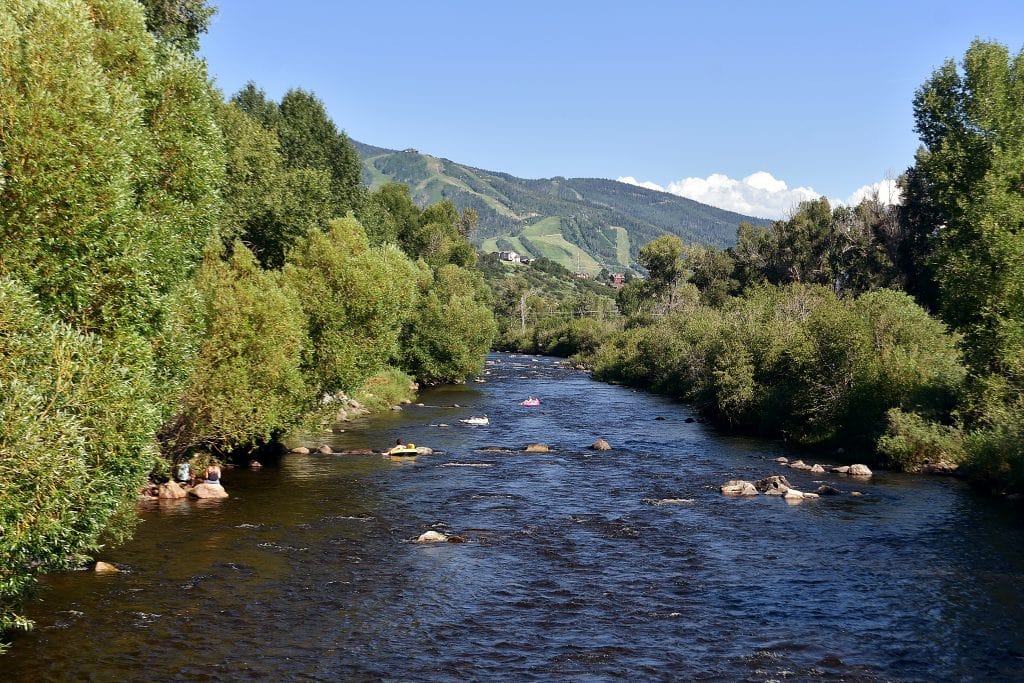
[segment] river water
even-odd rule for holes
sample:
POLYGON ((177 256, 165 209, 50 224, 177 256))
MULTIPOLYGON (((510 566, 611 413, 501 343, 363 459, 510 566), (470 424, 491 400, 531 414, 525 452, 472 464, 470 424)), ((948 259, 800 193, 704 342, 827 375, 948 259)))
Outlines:
POLYGON ((688 408, 627 388, 600 384, 547 358, 492 354, 484 382, 424 391, 421 405, 354 421, 345 434, 310 435, 307 445, 331 444, 336 450, 385 448, 398 437, 440 452, 407 460, 374 455, 288 455, 275 467, 226 471, 227 500, 146 505, 135 539, 102 555, 124 571, 108 575, 76 571, 46 579, 42 600, 31 609, 37 630, 14 639, 12 652, 0 658, 2 680, 356 680, 838 680, 849 681, 1024 680, 1024 532, 1018 514, 995 501, 975 497, 956 480, 877 473, 869 482, 783 470, 773 459, 790 453, 780 444, 721 436, 692 420, 688 408), (717 487, 732 477, 752 479, 782 473, 802 491, 829 482, 846 493, 790 506, 777 497, 725 498, 717 487), (463 538, 465 543, 417 544, 413 540, 430 528, 463 538), (464 426, 457 421, 475 414, 490 417, 489 426, 464 426), (523 453, 530 442, 546 442, 552 453, 523 453), (600 437, 615 449, 596 453, 587 447, 600 437), (518 406, 529 394, 543 399, 539 409, 518 406))

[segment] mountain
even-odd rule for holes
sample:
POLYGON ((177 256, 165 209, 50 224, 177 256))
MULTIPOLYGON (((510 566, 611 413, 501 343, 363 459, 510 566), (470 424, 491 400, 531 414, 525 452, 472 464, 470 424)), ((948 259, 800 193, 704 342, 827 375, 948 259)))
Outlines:
POLYGON ((674 234, 686 241, 725 247, 734 243, 738 225, 743 222, 767 226, 768 221, 712 207, 686 198, 605 179, 581 178, 521 179, 508 174, 475 168, 408 149, 399 152, 352 141, 363 163, 364 181, 373 188, 392 181, 407 184, 418 204, 429 204, 448 198, 460 209, 474 208, 480 219, 476 240, 483 251, 512 250, 528 256, 545 256, 574 271, 595 274, 603 267, 611 271, 624 271, 634 263, 639 247, 663 234, 674 234))

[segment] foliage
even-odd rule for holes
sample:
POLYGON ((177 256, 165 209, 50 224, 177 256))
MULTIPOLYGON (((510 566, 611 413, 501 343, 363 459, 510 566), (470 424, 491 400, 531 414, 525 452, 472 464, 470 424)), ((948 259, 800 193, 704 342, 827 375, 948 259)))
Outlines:
POLYGON ((838 299, 829 288, 799 286, 784 288, 765 286, 718 309, 693 302, 676 314, 632 325, 603 345, 595 354, 595 377, 652 388, 695 404, 712 417, 738 428, 766 434, 782 434, 803 444, 834 443, 869 449, 885 427, 885 412, 893 406, 948 418, 964 377, 954 339, 904 294, 883 290, 849 301, 838 299))
POLYGON ((411 401, 415 397, 416 389, 416 384, 410 376, 395 368, 389 367, 379 371, 366 379, 363 384, 352 392, 352 398, 370 410, 385 410, 402 403, 411 401))
POLYGON ((403 347, 402 368, 423 381, 460 381, 482 371, 484 356, 491 347, 496 331, 489 291, 479 272, 451 264, 445 265, 433 272, 421 261, 421 273, 418 282, 420 293, 415 310, 403 329, 403 347))
POLYGON ((152 353, 145 340, 130 332, 104 339, 94 334, 84 334, 44 313, 37 299, 16 283, 6 279, 0 281, 0 631, 31 626, 19 611, 23 594, 32 587, 36 574, 76 564, 84 554, 100 549, 102 536, 120 530, 110 526, 114 521, 130 522, 136 494, 151 466, 155 449, 153 439, 159 417, 153 400, 152 353))
POLYGON ((320 395, 351 391, 399 355, 402 326, 412 308, 416 294, 416 267, 394 246, 371 248, 361 225, 352 217, 333 221, 325 234, 314 230, 291 251, 284 277, 296 292, 302 291, 301 304, 308 322, 312 352, 306 364, 307 381, 320 395))
POLYGON ((261 270, 252 254, 242 243, 236 243, 228 260, 221 260, 219 250, 209 249, 198 280, 204 306, 202 313, 206 334, 199 349, 190 386, 183 396, 180 415, 160 433, 165 454, 175 459, 190 449, 203 448, 229 451, 239 446, 263 444, 296 424, 314 402, 302 372, 302 361, 307 348, 308 330, 297 292, 291 288, 279 272, 261 270))
POLYGON ((888 411, 888 427, 886 433, 879 439, 878 450, 885 457, 887 465, 894 469, 911 472, 918 471, 926 463, 947 463, 956 464, 964 461, 964 442, 962 432, 954 427, 931 422, 916 413, 905 413, 897 407, 888 411))
POLYGON ((199 35, 207 31, 210 20, 217 10, 208 5, 206 0, 139 0, 145 9, 146 21, 146 28, 160 39, 183 50, 193 53, 199 50, 199 35))

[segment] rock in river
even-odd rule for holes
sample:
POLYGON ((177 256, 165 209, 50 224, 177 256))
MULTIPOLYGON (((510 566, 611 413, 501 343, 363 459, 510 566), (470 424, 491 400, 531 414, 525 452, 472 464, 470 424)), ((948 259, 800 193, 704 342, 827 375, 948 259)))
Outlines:
POLYGON ((229 497, 228 493, 224 490, 223 485, 217 484, 201 483, 192 488, 189 492, 191 496, 202 499, 220 499, 229 497))
POLYGON ((449 540, 446 535, 433 530, 430 530, 425 532, 418 537, 416 542, 421 543, 442 542, 446 542, 449 540))
POLYGON ((590 448, 593 450, 602 451, 608 451, 613 449, 608 442, 603 439, 599 439, 592 444, 590 448))
POLYGON ((541 443, 532 443, 528 444, 525 450, 529 453, 547 453, 551 451, 550 447, 548 445, 541 443))
POLYGON ((174 481, 169 481, 160 485, 158 489, 158 497, 161 499, 177 499, 186 497, 188 495, 184 488, 174 481))
POLYGON ((757 490, 751 482, 740 480, 730 480, 721 486, 720 490, 722 494, 732 496, 750 496, 759 494, 757 490))
POLYGON ((783 495, 787 491, 791 489, 791 485, 785 477, 776 475, 765 478, 757 481, 753 484, 757 491, 765 493, 767 495, 783 495))

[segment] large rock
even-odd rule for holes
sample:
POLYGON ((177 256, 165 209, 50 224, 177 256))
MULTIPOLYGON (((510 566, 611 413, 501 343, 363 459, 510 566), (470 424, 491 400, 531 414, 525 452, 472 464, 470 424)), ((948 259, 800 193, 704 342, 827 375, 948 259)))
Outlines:
POLYGON ((547 453, 551 451, 550 447, 548 445, 541 443, 532 443, 528 444, 525 450, 529 453, 547 453))
POLYGON ((105 562, 101 561, 97 561, 93 570, 98 573, 116 573, 121 571, 117 567, 112 564, 105 562))
POLYGON ((921 469, 922 473, 945 475, 952 475, 957 473, 958 465, 949 462, 942 461, 935 463, 925 463, 921 469))
POLYGON ((835 466, 837 467, 832 467, 830 471, 834 473, 846 474, 849 473, 850 466, 835 466))
POLYGON ((158 498, 163 499, 177 499, 186 497, 188 495, 184 488, 174 481, 169 481, 158 486, 158 498))
POLYGON ((192 488, 189 492, 191 496, 202 499, 219 499, 228 498, 229 496, 223 486, 219 484, 201 483, 192 488))
POLYGON ((608 442, 604 439, 600 439, 595 441, 590 448, 597 451, 608 451, 613 449, 608 442))
POLYGON ((292 448, 290 452, 297 454, 310 454, 310 448, 304 447, 300 447, 292 448))
POLYGON ((832 486, 826 485, 822 485, 815 491, 819 496, 826 495, 840 495, 841 491, 832 486))
POLYGON ((425 532, 418 537, 416 542, 421 543, 446 542, 449 540, 446 535, 433 530, 430 530, 425 532))
POLYGON ((793 469, 802 470, 808 470, 812 469, 812 466, 808 465, 801 460, 797 460, 789 464, 788 466, 793 469))
POLYGON ((323 454, 333 454, 333 449, 329 446, 325 444, 320 446, 317 450, 318 453, 323 454))
POLYGON ((775 475, 754 482, 754 486, 757 491, 770 495, 783 495, 787 490, 791 489, 791 485, 784 476, 775 475))
POLYGON ((813 474, 821 474, 825 473, 825 469, 820 464, 816 464, 811 467, 810 472, 813 474))
POLYGON ((860 464, 855 464, 850 466, 848 473, 851 476, 868 477, 872 476, 872 472, 866 465, 860 464))
POLYGON ((730 496, 750 496, 757 495, 758 492, 753 483, 741 480, 730 480, 720 487, 721 493, 730 496))

